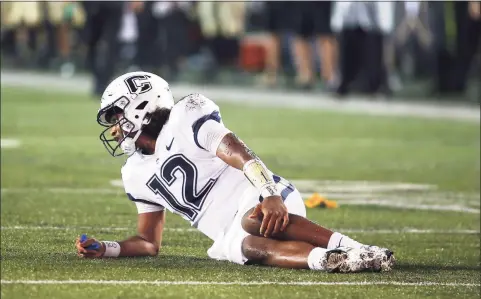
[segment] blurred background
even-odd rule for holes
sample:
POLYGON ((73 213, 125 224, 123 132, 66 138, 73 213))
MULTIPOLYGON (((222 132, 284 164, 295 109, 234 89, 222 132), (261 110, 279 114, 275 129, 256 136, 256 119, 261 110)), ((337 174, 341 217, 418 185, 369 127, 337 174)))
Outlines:
POLYGON ((462 101, 474 103, 481 103, 481 23, 480 2, 443 1, 353 2, 322 1, 314 2, 289 1, 277 2, 262 1, 220 2, 183 1, 171 2, 152 1, 120 2, 67 1, 59 2, 47 1, 9 2, 1 1, 1 54, 2 70, 30 70, 57 73, 64 77, 71 77, 77 74, 90 74, 93 79, 93 95, 100 95, 107 84, 118 74, 126 71, 141 70, 155 72, 171 82, 244 86, 334 95, 341 99, 348 94, 378 95, 384 98, 423 99, 462 101))

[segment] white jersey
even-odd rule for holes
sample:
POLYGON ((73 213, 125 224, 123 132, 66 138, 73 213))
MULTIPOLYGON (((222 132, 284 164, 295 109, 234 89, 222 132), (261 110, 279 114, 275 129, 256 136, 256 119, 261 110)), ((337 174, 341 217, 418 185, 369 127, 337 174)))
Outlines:
POLYGON ((125 190, 130 200, 135 201, 139 213, 153 212, 165 209, 181 216, 214 241, 232 221, 237 211, 237 200, 248 190, 252 191, 252 187, 241 171, 229 166, 216 155, 216 150, 222 139, 229 131, 223 124, 218 106, 214 102, 199 94, 192 94, 179 101, 173 108, 170 114, 169 119, 162 129, 156 143, 155 154, 147 155, 137 152, 128 158, 122 169, 122 177, 125 190), (215 130, 209 129, 215 126, 215 130))

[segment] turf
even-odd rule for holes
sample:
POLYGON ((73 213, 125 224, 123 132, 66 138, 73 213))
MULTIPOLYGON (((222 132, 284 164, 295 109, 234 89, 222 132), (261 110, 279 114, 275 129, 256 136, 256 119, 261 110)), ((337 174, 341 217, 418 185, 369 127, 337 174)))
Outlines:
MULTIPOLYGON (((396 269, 389 273, 369 273, 345 275, 238 265, 210 260, 205 253, 212 242, 199 233, 189 230, 189 225, 175 215, 168 215, 163 247, 159 256, 154 258, 106 260, 82 260, 75 255, 74 242, 76 236, 84 232, 101 239, 121 239, 135 232, 136 210, 119 188, 112 187, 108 181, 119 178, 123 158, 114 159, 105 151, 98 138, 101 129, 95 122, 98 103, 87 96, 25 89, 1 88, 1 137, 21 140, 21 148, 1 150, 1 260, 2 298, 106 298, 310 298, 415 298, 424 297, 447 298, 479 298, 480 273, 479 213, 396 208, 371 205, 342 205, 337 209, 309 209, 309 219, 341 231, 358 230, 347 234, 365 243, 379 244, 394 249, 398 260, 396 269), (136 281, 205 282, 205 285, 126 285, 6 284, 18 280, 121 280, 136 281), (454 285, 216 285, 209 282, 260 282, 319 282, 450 283, 454 285), (427 230, 422 233, 378 231, 405 229, 427 230), (450 233, 454 229, 471 231, 450 233)), ((225 123, 256 151, 273 171, 289 179, 402 182, 436 185, 438 194, 457 194, 439 199, 438 205, 463 204, 479 209, 480 135, 479 124, 442 120, 331 113, 316 110, 270 109, 221 104, 221 112, 225 123)), ((409 193, 398 193, 399 198, 410 197, 409 193)))

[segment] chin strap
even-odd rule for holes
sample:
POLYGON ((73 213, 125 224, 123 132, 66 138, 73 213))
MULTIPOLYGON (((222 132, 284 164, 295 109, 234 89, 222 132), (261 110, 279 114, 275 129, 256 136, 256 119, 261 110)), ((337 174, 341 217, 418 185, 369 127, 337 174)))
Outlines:
POLYGON ((120 147, 124 153, 128 156, 130 156, 136 152, 137 151, 137 147, 135 143, 141 133, 141 130, 139 130, 133 138, 131 137, 125 137, 121 144, 120 143, 120 147))
POLYGON ((128 155, 126 156, 132 156, 130 155, 134 154, 137 149, 135 143, 132 138, 127 137, 127 138, 123 139, 125 140, 121 143, 120 147, 124 154, 128 155))

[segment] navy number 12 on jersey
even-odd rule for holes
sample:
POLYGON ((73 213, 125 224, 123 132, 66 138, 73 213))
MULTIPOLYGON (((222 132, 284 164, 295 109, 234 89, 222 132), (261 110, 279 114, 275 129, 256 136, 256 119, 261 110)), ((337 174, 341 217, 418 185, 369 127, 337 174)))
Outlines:
POLYGON ((209 193, 217 180, 211 179, 198 192, 197 183, 198 170, 194 164, 182 154, 177 154, 172 156, 164 162, 160 170, 160 177, 154 174, 149 180, 147 184, 151 191, 158 195, 162 196, 172 208, 192 221, 195 219, 202 207, 209 193), (182 179, 182 198, 176 198, 169 188, 177 179, 182 179), (181 178, 177 175, 183 176, 181 178))

